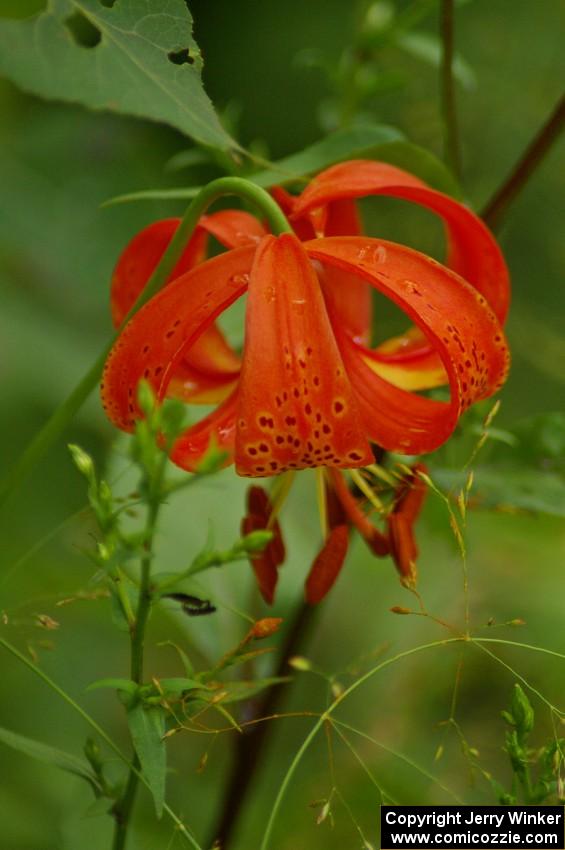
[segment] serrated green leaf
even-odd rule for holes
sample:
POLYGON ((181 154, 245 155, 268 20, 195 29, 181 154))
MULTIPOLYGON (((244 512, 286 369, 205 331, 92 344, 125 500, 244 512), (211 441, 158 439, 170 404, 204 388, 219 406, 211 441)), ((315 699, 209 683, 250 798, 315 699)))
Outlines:
POLYGON ((73 755, 4 728, 0 727, 0 741, 15 750, 35 759, 58 768, 86 780, 97 793, 101 790, 96 777, 85 762, 73 755))
POLYGON ((145 0, 120 0, 110 8, 96 0, 51 0, 46 11, 30 19, 0 21, 0 72, 25 91, 44 97, 68 101, 96 109, 102 109, 167 123, 200 143, 225 150, 238 147, 222 127, 201 83, 202 60, 199 49, 192 36, 192 19, 184 0, 162 0, 157 11, 145 0))
POLYGON ((163 739, 165 732, 165 717, 164 710, 159 706, 146 707, 142 703, 138 703, 127 712, 128 723, 134 747, 141 764, 142 770, 149 784, 154 801, 157 817, 161 817, 164 805, 166 770, 166 748, 163 739))

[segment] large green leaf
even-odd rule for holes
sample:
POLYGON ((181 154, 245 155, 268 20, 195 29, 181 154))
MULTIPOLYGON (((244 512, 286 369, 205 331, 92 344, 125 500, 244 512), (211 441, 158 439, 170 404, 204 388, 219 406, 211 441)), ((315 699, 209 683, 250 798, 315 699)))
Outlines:
POLYGON ((165 733, 165 721, 164 710, 159 706, 146 706, 139 702, 127 712, 129 727, 134 747, 141 764, 142 770, 149 784, 154 800, 157 816, 161 817, 164 805, 166 768, 166 749, 163 737, 165 733))
POLYGON ((201 143, 223 149, 234 147, 235 143, 222 127, 203 88, 201 78, 202 61, 198 47, 192 36, 192 20, 184 0, 162 0, 155 11, 146 0, 117 0, 112 7, 100 0, 50 0, 47 10, 33 18, 22 20, 0 20, 0 73, 26 91, 43 97, 75 102, 94 109, 105 109, 167 123, 201 143))
POLYGON ((15 750, 35 759, 58 768, 86 780, 95 791, 99 791, 99 784, 97 779, 90 769, 88 765, 79 758, 73 755, 4 728, 0 727, 0 741, 15 750))

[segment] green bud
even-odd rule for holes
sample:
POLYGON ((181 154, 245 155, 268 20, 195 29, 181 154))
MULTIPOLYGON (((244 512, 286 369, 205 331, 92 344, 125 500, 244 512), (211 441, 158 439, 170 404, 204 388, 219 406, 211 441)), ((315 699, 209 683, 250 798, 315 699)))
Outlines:
POLYGON ((147 417, 150 417, 154 411, 156 406, 156 398, 153 390, 150 384, 146 380, 141 380, 138 385, 137 392, 137 397, 140 408, 147 417))
POLYGON ((273 532, 268 530, 257 530, 250 533, 241 539, 239 545, 241 549, 249 553, 253 553, 262 552, 271 541, 273 538, 273 532))
POLYGON ((164 403, 161 413, 161 424, 162 430, 166 438, 171 441, 177 438, 185 427, 186 411, 186 407, 181 401, 174 399, 169 399, 164 403))
POLYGON ((534 711, 529 700, 519 684, 515 684, 511 704, 511 712, 519 735, 523 737, 528 735, 532 731, 534 724, 534 711))
POLYGON ((78 471, 86 477, 90 481, 93 479, 95 470, 94 469, 94 463, 90 455, 87 454, 82 448, 75 444, 69 444, 68 448, 71 454, 72 459, 78 471))
POLYGON ((87 759, 97 774, 102 766, 101 751, 96 741, 89 737, 84 746, 84 753, 87 759))
POLYGON ((305 672, 310 671, 312 668, 310 661, 306 658, 302 656, 292 656, 288 661, 289 666, 298 671, 305 672))

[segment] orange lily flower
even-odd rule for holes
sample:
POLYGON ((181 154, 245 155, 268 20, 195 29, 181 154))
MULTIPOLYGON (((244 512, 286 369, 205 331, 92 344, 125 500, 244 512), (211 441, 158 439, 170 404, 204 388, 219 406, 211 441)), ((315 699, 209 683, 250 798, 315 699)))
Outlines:
MULTIPOLYGON (((312 467, 328 468, 324 481, 343 509, 342 522, 330 522, 327 541, 307 580, 307 600, 317 602, 335 581, 347 549, 347 524, 353 522, 376 555, 391 553, 406 584, 414 583, 416 550, 412 529, 424 494, 418 475, 401 486, 383 534, 373 526, 337 470, 369 467, 375 462, 371 443, 389 451, 417 455, 434 450, 449 438, 465 408, 497 391, 506 378, 509 356, 501 325, 508 306, 508 273, 498 246, 485 225, 465 207, 399 169, 379 163, 359 161, 335 166, 317 176, 297 199, 278 189, 274 196, 289 213, 296 234, 269 235, 252 216, 231 211, 203 217, 169 283, 129 321, 109 355, 104 372, 101 398, 109 418, 120 428, 130 432, 141 413, 135 399, 139 380, 148 380, 160 400, 171 394, 189 401, 219 401, 215 410, 179 437, 171 453, 172 460, 186 470, 195 471, 213 439, 242 477, 268 477, 312 467), (353 199, 368 194, 396 195, 429 207, 445 219, 448 235, 448 267, 406 246, 361 235, 353 199), (414 326, 406 334, 374 349, 369 348, 371 287, 388 297, 407 314, 414 326), (232 351, 215 323, 222 312, 247 293, 244 347, 241 359, 232 351), (207 234, 212 234, 230 250, 200 264, 207 234), (450 401, 434 400, 415 391, 448 383, 450 401)), ((172 235, 174 224, 157 223, 154 232, 129 245, 117 266, 113 287, 114 319, 117 324, 141 289, 172 235), (153 236, 159 244, 148 250, 153 236)), ((279 531, 266 551, 253 562, 264 597, 271 602, 283 552, 279 531)), ((271 507, 255 486, 250 492, 246 529, 273 527, 271 507)))

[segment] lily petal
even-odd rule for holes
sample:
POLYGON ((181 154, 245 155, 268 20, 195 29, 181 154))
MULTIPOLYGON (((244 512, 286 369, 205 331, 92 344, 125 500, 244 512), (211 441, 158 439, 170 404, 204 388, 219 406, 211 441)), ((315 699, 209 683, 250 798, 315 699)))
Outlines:
POLYGON ((266 236, 257 250, 249 283, 244 354, 240 380, 235 460, 238 473, 247 476, 261 476, 277 474, 283 471, 323 465, 354 467, 371 463, 373 458, 326 311, 318 280, 301 243, 294 234, 284 234, 280 237, 266 236))
POLYGON ((167 285, 136 313, 127 325, 114 345, 106 361, 101 389, 102 401, 108 416, 116 426, 125 430, 131 430, 137 417, 141 417, 136 398, 137 387, 141 379, 148 380, 160 401, 164 398, 179 363, 184 361, 192 345, 212 323, 218 315, 244 293, 247 288, 254 247, 233 249, 196 267, 167 285))
MULTIPOLYGON (((229 391, 240 367, 240 360, 217 327, 212 324, 192 347, 184 363, 180 363, 170 389, 170 395, 192 403, 207 403, 222 400, 229 391)), ((132 239, 118 260, 112 279, 111 299, 112 315, 115 326, 119 326, 135 302, 162 257, 180 222, 178 217, 155 222, 145 228, 132 239)), ((247 245, 255 245, 266 232, 260 221, 246 211, 226 210, 202 217, 180 260, 171 274, 168 282, 185 273, 205 259, 208 234, 212 235, 225 247, 230 249, 247 245)))
POLYGON ((214 410, 207 416, 194 425, 186 429, 184 433, 177 439, 170 453, 170 459, 178 466, 190 472, 196 472, 209 449, 213 446, 219 451, 226 455, 222 466, 227 466, 233 462, 237 397, 237 390, 233 390, 229 396, 214 410))
POLYGON ((349 531, 347 525, 339 525, 332 528, 324 545, 314 561, 311 568, 305 584, 305 597, 308 604, 313 605, 319 603, 331 589, 338 577, 346 557, 349 543, 349 531))
POLYGON ((410 587, 414 587, 416 583, 417 573, 416 563, 418 555, 418 549, 414 529, 414 525, 419 515, 427 494, 427 487, 419 472, 427 472, 426 465, 419 463, 412 468, 412 473, 401 484, 396 496, 393 508, 387 519, 388 532, 391 554, 403 583, 410 587))
POLYGON ((403 198, 426 207, 439 215, 446 223, 448 239, 448 258, 446 264, 473 285, 487 300, 499 320, 503 322, 507 314, 509 302, 509 278, 508 271, 498 244, 485 224, 466 207, 444 194, 431 188, 414 176, 394 166, 383 163, 365 160, 354 160, 335 165, 317 175, 300 196, 294 207, 293 217, 301 217, 314 210, 325 207, 339 199, 354 198, 379 194, 403 198))
POLYGON ((436 352, 430 349, 429 343, 418 328, 412 328, 403 335, 387 340, 387 342, 375 349, 359 348, 366 363, 376 374, 395 386, 410 391, 423 390, 445 385, 448 381, 444 367, 436 352))
MULTIPOLYGON (((152 223, 143 229, 133 237, 120 256, 114 270, 111 285, 111 308, 113 324, 118 327, 134 304, 167 248, 180 222, 180 218, 169 218, 152 223)), ((200 229, 196 229, 168 280, 178 277, 205 259, 207 234, 200 229)))
POLYGON ((449 404, 413 394, 392 385, 369 368, 360 349, 340 327, 339 318, 330 304, 329 310, 348 374, 356 393, 369 437, 387 450, 410 454, 418 454, 434 450, 446 440, 452 432, 460 415, 473 402, 491 395, 502 385, 508 372, 509 355, 502 329, 483 296, 456 274, 432 259, 412 249, 386 241, 356 237, 335 237, 305 243, 309 257, 359 275, 394 302, 418 325, 440 357, 448 377, 451 395, 449 404))
POLYGON ((247 496, 247 513, 242 522, 241 532, 245 535, 258 530, 264 530, 268 528, 273 532, 273 538, 262 552, 251 554, 249 559, 257 580, 260 591, 267 604, 272 604, 278 579, 278 569, 285 559, 286 552, 278 519, 271 523, 272 507, 268 494, 261 487, 255 486, 249 488, 247 496))

